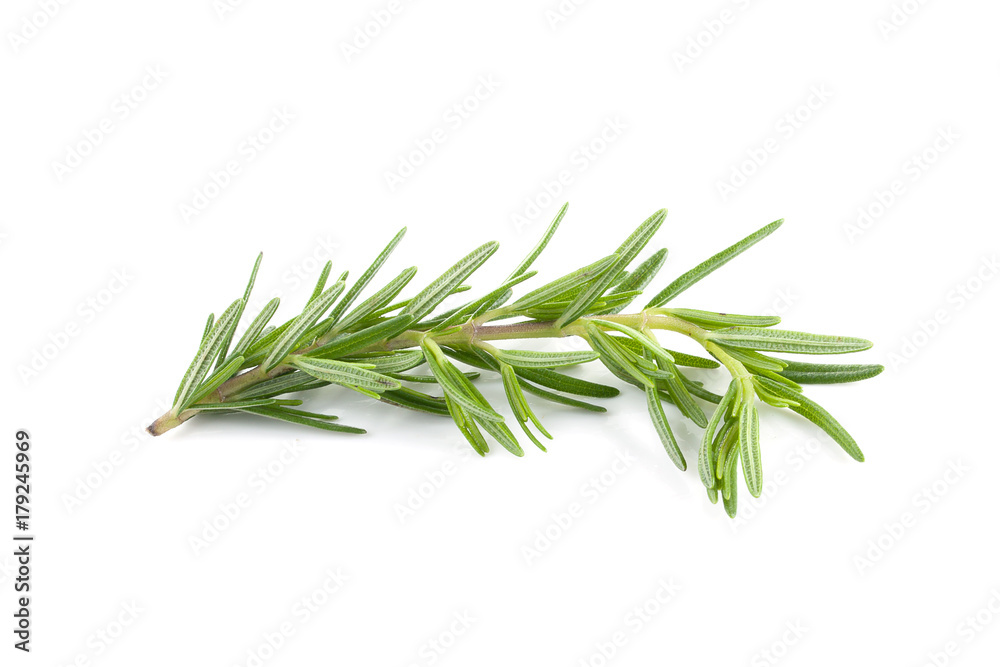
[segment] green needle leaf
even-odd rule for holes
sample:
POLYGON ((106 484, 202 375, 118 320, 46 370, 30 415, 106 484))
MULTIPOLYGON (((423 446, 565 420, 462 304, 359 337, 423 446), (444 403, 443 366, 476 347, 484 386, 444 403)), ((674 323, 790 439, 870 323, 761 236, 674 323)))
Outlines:
POLYGON ((501 364, 501 375, 507 397, 509 404, 517 419, 522 422, 526 422, 528 418, 525 409, 526 402, 517 380, 517 377, 512 367, 506 364, 501 364))
MULTIPOLYGON (((605 312, 609 309, 621 304, 628 304, 639 292, 624 292, 619 294, 602 296, 590 304, 583 315, 593 315, 605 312)), ((569 300, 560 302, 549 302, 540 306, 524 310, 521 314, 534 319, 548 320, 555 319, 563 313, 570 304, 569 300)))
POLYGON ((739 433, 740 447, 740 455, 743 465, 744 474, 748 489, 753 497, 759 497, 762 489, 762 468, 759 444, 759 419, 758 412, 752 399, 746 401, 741 408, 739 433))
POLYGON ((880 365, 815 364, 780 360, 787 365, 780 373, 783 377, 800 384, 826 384, 854 382, 872 378, 884 372, 884 366, 880 365))
POLYGON ((446 393, 445 400, 448 410, 459 429, 476 452, 483 456, 489 451, 488 445, 478 428, 474 420, 467 415, 459 404, 446 393))
POLYGON ((760 382, 777 396, 790 399, 799 404, 788 407, 793 411, 803 416, 821 428, 856 461, 863 462, 865 457, 854 439, 839 422, 822 407, 804 395, 796 393, 781 384, 767 378, 759 378, 760 382))
POLYGON ((215 411, 240 410, 246 408, 274 405, 278 402, 273 399, 253 399, 249 400, 239 400, 221 403, 191 405, 190 409, 201 411, 215 411))
POLYGON ((430 338, 425 337, 420 344, 429 367, 447 396, 464 410, 474 417, 487 421, 503 421, 503 417, 494 411, 489 404, 470 393, 467 388, 459 381, 458 377, 464 378, 445 357, 439 346, 430 338))
POLYGON ((738 446, 739 424, 739 409, 742 404, 739 401, 739 392, 734 398, 732 408, 737 409, 737 414, 728 413, 724 418, 725 422, 713 442, 713 450, 715 454, 715 472, 717 480, 722 480, 725 474, 726 462, 730 453, 738 446))
POLYGON ((509 428, 502 422, 497 422, 489 420, 477 420, 480 426, 492 437, 500 443, 503 447, 516 456, 520 457, 524 456, 524 451, 509 428))
POLYGON ((865 350, 872 348, 872 342, 863 339, 839 336, 831 336, 773 329, 761 329, 749 327, 734 327, 709 333, 708 338, 731 347, 747 348, 752 350, 806 354, 840 354, 865 350))
POLYGON ((725 472, 723 479, 723 491, 724 507, 727 513, 730 518, 735 518, 737 511, 737 486, 736 482, 737 466, 739 459, 739 449, 733 448, 726 459, 725 472))
POLYGON ((244 360, 243 356, 236 356, 227 363, 212 374, 198 389, 190 398, 186 403, 185 408, 198 402, 213 392, 226 381, 232 377, 240 368, 244 360))
POLYGON ((320 380, 333 383, 352 388, 359 388, 378 393, 389 390, 398 389, 402 387, 399 381, 376 372, 352 364, 330 359, 322 359, 299 355, 295 357, 292 363, 306 373, 320 380))
MULTIPOLYGON (((606 320, 596 318, 589 321, 596 325, 614 330, 624 334, 642 346, 644 350, 650 352, 655 358, 670 364, 674 364, 674 359, 667 351, 663 349, 655 339, 630 327, 606 320)), ((642 353, 637 353, 641 356, 642 353)))
POLYGON ((659 360, 658 362, 661 368, 669 373, 671 377, 661 380, 662 385, 672 400, 684 416, 694 421, 696 425, 703 428, 707 426, 708 419, 701 407, 695 402, 688 388, 683 381, 683 376, 677 367, 671 362, 659 360))
POLYGON ((295 318, 292 319, 276 327, 269 327, 263 332, 256 342, 251 345, 245 356, 249 359, 263 352, 266 353, 273 345, 295 321, 295 318))
POLYGON ((724 420, 736 395, 736 381, 732 381, 726 393, 711 418, 704 432, 699 451, 698 466, 699 474, 703 484, 710 489, 714 488, 716 478, 714 466, 715 462, 715 453, 713 446, 718 427, 724 420))
POLYGON ((332 261, 327 261, 322 270, 312 293, 307 303, 311 302, 318 298, 324 291, 328 277, 332 269, 332 261))
POLYGON ((526 272, 545 248, 553 236, 566 213, 568 206, 568 201, 561 208, 543 236, 528 255, 514 270, 510 275, 505 282, 508 282, 526 272))
POLYGON ((315 344, 318 339, 323 336, 333 327, 333 321, 327 318, 321 321, 310 328, 303 334, 299 338, 292 347, 292 350, 297 350, 303 347, 315 344))
POLYGON ((645 387, 656 389, 654 382, 628 357, 627 350, 618 346, 615 341, 602 331, 593 322, 587 321, 585 327, 588 339, 594 350, 598 352, 601 360, 610 370, 630 376, 645 387))
POLYGON ((388 391, 379 395, 379 400, 388 404, 437 415, 450 416, 445 399, 428 395, 406 387, 396 390, 388 391))
POLYGON ((589 351, 544 352, 525 350, 507 350, 492 348, 490 351, 496 358, 505 363, 520 368, 553 368, 574 365, 588 362, 598 359, 600 355, 595 352, 589 351))
POLYGON ((259 398, 270 398, 287 393, 312 389, 328 385, 329 383, 318 380, 300 371, 293 371, 262 382, 247 388, 231 397, 240 399, 259 398))
POLYGON ((433 330, 438 331, 445 329, 478 312, 483 307, 495 303, 500 296, 509 291, 511 287, 536 275, 536 272, 527 272, 510 279, 502 285, 484 296, 457 309, 451 314, 435 326, 433 330))
POLYGON ((381 373, 396 373, 409 370, 424 363, 423 353, 419 350, 409 350, 407 351, 398 351, 388 355, 366 358, 363 360, 356 358, 343 360, 348 361, 365 363, 373 367, 370 369, 381 373))
POLYGON ((678 278, 650 300, 646 307, 660 307, 705 277, 777 230, 784 220, 777 220, 710 258, 678 278))
POLYGON ((629 264, 648 242, 662 224, 667 214, 666 209, 660 209, 641 224, 616 252, 619 258, 606 273, 592 281, 574 300, 569 307, 559 318, 556 322, 556 327, 561 327, 575 320, 587 311, 596 300, 601 297, 622 270, 629 264))
POLYGON ((361 292, 374 277, 402 239, 407 231, 405 226, 394 237, 352 287, 348 291, 343 298, 331 312, 331 319, 336 323, 344 312, 352 305, 361 292))
POLYGON ((720 344, 726 353, 747 367, 756 371, 767 371, 778 372, 784 370, 785 366, 785 362, 759 353, 751 349, 734 347, 726 344, 720 344))
POLYGON ((555 300, 582 285, 605 274, 610 267, 618 261, 619 257, 616 253, 561 277, 523 296, 510 307, 515 310, 526 310, 555 300))
POLYGON ((266 407, 253 407, 240 409, 244 412, 261 416, 328 431, 358 434, 366 433, 365 429, 332 423, 325 420, 308 418, 301 416, 294 411, 279 409, 268 406, 266 407))
POLYGON ((344 282, 337 282, 318 297, 308 303, 303 311, 287 328, 275 343, 263 365, 265 370, 269 371, 279 364, 294 347, 296 343, 303 334, 316 323, 319 319, 330 307, 344 288, 344 282))
POLYGON ((682 471, 686 470, 687 464, 668 423, 661 404, 659 394, 656 388, 645 387, 648 411, 656 431, 668 455, 678 469, 682 471))
POLYGON ((339 419, 338 416, 293 409, 285 406, 282 411, 288 414, 306 418, 318 419, 319 420, 330 421, 339 419))
POLYGON ((685 387, 691 395, 702 400, 716 404, 720 403, 723 397, 719 395, 704 389, 700 383, 692 381, 681 374, 681 380, 685 387))
POLYGON ((231 353, 231 356, 243 355, 262 333, 265 327, 275 313, 280 302, 279 298, 275 297, 268 302, 246 330, 231 353))
POLYGON ((207 319, 206 325, 205 325, 201 339, 201 343, 203 344, 211 329, 214 323, 214 314, 211 312, 207 319))
POLYGON ((712 369, 717 368, 721 365, 717 361, 664 348, 665 351, 674 358, 674 363, 679 366, 712 369))
MULTIPOLYGON (((755 391, 758 397, 770 406, 778 408, 789 408, 793 405, 799 405, 799 402, 779 397, 772 392, 760 382, 761 376, 755 376, 752 380, 754 385, 755 391)), ((771 377, 776 374, 770 373, 771 377)))
POLYGON ((177 414, 189 404, 192 397, 207 375, 225 340, 231 337, 232 331, 237 323, 237 318, 243 307, 242 299, 236 299, 223 313, 204 337, 201 345, 186 373, 175 395, 174 406, 174 414, 177 414))
MULTIPOLYGON (((578 395, 600 398, 608 398, 617 396, 620 392, 617 388, 588 381, 573 377, 548 369, 538 368, 534 369, 518 368, 515 372, 521 378, 552 389, 578 395)), ((479 348, 474 348, 469 352, 449 348, 446 354, 460 361, 479 368, 500 372, 500 367, 498 361, 479 348)), ((590 404, 582 403, 589 409, 596 407, 590 404)), ((522 387, 526 387, 522 382, 522 387)))
POLYGON ((551 439, 552 437, 544 428, 531 409, 523 393, 517 376, 513 368, 506 364, 501 364, 501 376, 508 401, 523 431, 536 446, 543 451, 548 451, 526 425, 529 420, 536 426, 542 434, 551 439))
MULTIPOLYGON (((438 382, 436 377, 432 375, 419 375, 399 373, 387 373, 389 376, 402 381, 427 384, 437 384, 438 382)), ((480 375, 478 372, 464 372, 465 377, 471 380, 479 379, 480 375)))
POLYGON ((523 377, 519 377, 519 385, 526 391, 549 401, 594 412, 598 412, 603 413, 608 411, 602 406, 596 405, 544 390, 526 381, 523 377))
POLYGON ((519 368, 516 373, 525 379, 549 388, 573 394, 597 398, 610 398, 621 394, 617 388, 584 380, 546 369, 531 369, 519 368))
MULTIPOLYGON (((653 279, 665 263, 668 250, 664 248, 656 252, 637 267, 634 272, 625 276, 622 280, 616 283, 609 294, 616 294, 626 292, 632 292, 641 293, 653 279)), ((627 302, 616 305, 600 314, 617 314, 635 298, 631 297, 627 302)))
POLYGON ((758 376, 766 377, 785 385, 796 392, 800 392, 803 390, 802 386, 776 372, 762 369, 754 372, 758 376))
POLYGON ((757 327, 770 327, 781 323, 781 318, 776 316, 756 316, 732 314, 688 309, 666 309, 666 313, 696 324, 704 328, 716 329, 734 326, 757 327))
POLYGON ((387 340, 405 331, 414 321, 413 316, 403 314, 353 333, 340 336, 329 342, 319 346, 309 352, 310 356, 317 357, 343 357, 363 349, 378 341, 387 340))
MULTIPOLYGON (((263 254, 261 251, 257 257, 251 273, 251 275, 244 293, 243 302, 236 316, 237 324, 242 316, 243 310, 248 302, 262 258, 263 254)), ((230 344, 235 331, 235 326, 223 342, 218 355, 217 360, 216 369, 220 368, 226 361, 230 344)))
POLYGON ((413 316, 417 322, 429 313, 468 277, 482 265, 498 248, 498 242, 488 242, 473 251, 453 266, 410 301, 404 312, 413 316))
MULTIPOLYGON (((528 382, 529 379, 550 387, 583 395, 605 397, 614 396, 619 393, 617 389, 573 378, 548 369, 517 369, 518 383, 525 390, 549 401, 594 412, 607 412, 604 407, 581 401, 547 391, 528 382)), ((472 354, 450 348, 447 353, 454 358, 477 367, 501 372, 499 362, 480 349, 474 349, 472 354)))
POLYGON ((364 321, 371 317, 380 315, 385 313, 379 311, 392 301, 412 279, 417 271, 417 267, 409 267, 402 272, 387 285, 363 302, 334 327, 334 331, 343 331, 351 329, 356 323, 364 321))
MULTIPOLYGON (((662 351, 671 357, 677 366, 681 366, 701 368, 717 368, 721 365, 713 360, 671 350, 661 346, 662 351)), ((642 355, 647 347, 634 338, 621 336, 612 336, 613 340, 625 348, 637 355, 642 355)), ((649 340, 658 345, 658 341, 651 336, 646 336, 649 340)))

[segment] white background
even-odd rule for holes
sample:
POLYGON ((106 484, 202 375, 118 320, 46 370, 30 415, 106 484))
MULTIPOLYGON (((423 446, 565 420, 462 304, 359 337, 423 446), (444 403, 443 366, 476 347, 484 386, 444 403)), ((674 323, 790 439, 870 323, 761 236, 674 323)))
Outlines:
MULTIPOLYGON (((33 439, 33 653, 12 650, 12 548, 2 548, 4 664, 185 665, 272 665, 605 665, 926 664, 985 665, 1000 652, 1000 576, 994 486, 1000 457, 989 421, 996 412, 996 164, 998 129, 996 3, 840 2, 588 3, 533 3, 403 2, 380 30, 369 24, 389 3, 247 2, 228 11, 210 1, 49 3, 18 0, 3 5, 0 255, 4 333, 2 508, 11 511, 14 431, 27 427, 33 439), (870 338, 877 347, 851 360, 887 364, 876 381, 810 390, 855 435, 869 460, 857 465, 807 421, 770 409, 762 411, 766 494, 732 521, 706 499, 696 473, 673 470, 648 421, 641 395, 628 387, 600 416, 535 402, 554 439, 549 454, 472 456, 449 421, 378 405, 348 391, 324 391, 315 403, 370 431, 366 436, 333 435, 240 417, 196 420, 159 439, 139 434, 173 392, 194 351, 205 319, 240 295, 256 252, 265 250, 254 307, 280 293, 286 318, 298 313, 324 260, 357 276, 400 226, 410 231, 380 280, 416 263, 424 283, 483 240, 499 239, 502 248, 472 282, 480 295, 521 259, 565 199, 571 211, 538 266, 546 279, 605 255, 651 212, 666 205, 670 216, 650 248, 670 247, 669 263, 651 290, 770 220, 787 219, 780 232, 676 301, 676 305, 753 313, 778 311, 786 328, 870 338), (243 493, 251 502, 204 548, 191 546, 206 530, 243 493), (386 178, 432 137, 444 138, 400 184, 386 178), (258 474, 290 447, 296 453, 266 485, 258 474), (398 512, 418 490, 431 497, 403 521, 398 512), (223 189, 210 186, 230 160, 240 168, 223 189), (566 529, 555 523, 576 502, 583 510, 566 529), (265 642, 284 626, 293 632, 272 652, 265 642), (328 596, 321 587, 337 571, 346 581, 328 596), (421 483, 451 471, 431 494, 421 483), (305 615, 301 597, 325 601, 305 615)), ((667 408, 690 462, 701 432, 667 408)), ((482 378, 487 396, 503 400, 494 378, 482 378)))

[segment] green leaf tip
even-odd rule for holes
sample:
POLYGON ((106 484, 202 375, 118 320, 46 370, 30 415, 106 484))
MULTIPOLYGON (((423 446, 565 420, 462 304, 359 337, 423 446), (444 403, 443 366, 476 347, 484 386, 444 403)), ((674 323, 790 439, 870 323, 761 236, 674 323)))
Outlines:
POLYGON ((604 273, 592 280, 590 284, 581 291, 556 321, 556 326, 561 327, 583 315, 594 302, 598 300, 610 286, 620 271, 624 270, 649 241, 663 223, 667 214, 666 209, 659 209, 642 223, 636 229, 622 244, 616 251, 617 259, 604 273))
POLYGON ((785 222, 782 218, 767 225, 733 245, 708 259, 675 280, 650 300, 646 307, 659 307, 670 301, 681 293, 753 246, 774 232, 785 222))

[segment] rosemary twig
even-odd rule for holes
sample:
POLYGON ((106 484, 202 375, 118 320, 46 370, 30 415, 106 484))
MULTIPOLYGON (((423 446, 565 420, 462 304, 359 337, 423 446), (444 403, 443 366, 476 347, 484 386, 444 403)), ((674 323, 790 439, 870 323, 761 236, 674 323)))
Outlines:
POLYGON ((260 261, 258 257, 243 297, 229 306, 217 320, 210 316, 198 350, 179 387, 172 408, 147 428, 158 436, 201 413, 240 412, 330 431, 363 433, 364 429, 340 424, 335 416, 294 409, 302 402, 279 397, 337 384, 388 404, 450 417, 475 450, 483 456, 489 449, 488 437, 520 457, 524 452, 505 420, 472 383, 480 374, 461 371, 455 362, 500 374, 511 411, 528 439, 544 450, 540 437, 552 439, 531 408, 525 393, 566 405, 603 412, 606 408, 574 397, 607 398, 619 394, 619 389, 566 375, 556 369, 594 361, 601 361, 616 377, 643 390, 651 420, 670 459, 683 471, 688 463, 671 430, 662 401, 674 404, 681 415, 705 429, 698 455, 698 471, 713 504, 721 494, 727 514, 735 516, 738 463, 750 494, 757 497, 763 489, 757 401, 794 411, 823 428, 853 459, 864 460, 857 443, 830 414, 802 394, 802 385, 852 382, 876 376, 884 369, 876 365, 817 364, 774 357, 771 353, 837 354, 866 350, 872 343, 858 338, 818 335, 775 329, 781 318, 743 315, 667 307, 672 299, 779 228, 783 221, 773 222, 678 277, 637 312, 622 313, 663 267, 667 250, 662 248, 630 270, 630 266, 664 221, 666 210, 656 211, 614 253, 533 290, 511 303, 514 287, 536 275, 529 269, 553 236, 567 210, 565 205, 535 247, 504 282, 482 296, 443 314, 434 313, 445 297, 468 289, 464 282, 498 249, 496 242, 481 245, 410 299, 396 301, 417 270, 410 267, 365 300, 354 304, 403 237, 405 229, 397 234, 358 281, 347 288, 346 275, 327 288, 332 263, 328 262, 304 310, 277 328, 267 326, 278 305, 277 298, 268 303, 231 350, 235 330, 251 292, 260 261), (501 349, 494 341, 581 337, 592 351, 561 352, 501 349), (720 397, 686 376, 680 367, 717 368, 721 365, 730 375, 728 390, 720 397), (657 330, 683 335, 698 343, 711 358, 674 352, 660 346, 657 330), (416 388, 437 384, 441 393, 436 396, 416 388), (718 404, 708 416, 701 403, 718 404), (406 373, 426 365, 423 373, 406 373))

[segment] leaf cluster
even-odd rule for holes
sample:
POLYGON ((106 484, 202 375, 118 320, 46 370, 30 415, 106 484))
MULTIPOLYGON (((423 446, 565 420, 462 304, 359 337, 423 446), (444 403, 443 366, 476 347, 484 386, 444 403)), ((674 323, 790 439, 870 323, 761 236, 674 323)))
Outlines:
POLYGON ((335 384, 389 405, 449 417, 476 452, 485 456, 493 442, 519 457, 525 453, 503 414, 483 396, 474 382, 483 372, 500 377, 510 413, 526 438, 544 452, 551 437, 527 397, 596 413, 607 409, 593 400, 618 396, 619 388, 566 374, 568 367, 599 361, 617 379, 643 392, 650 420, 670 460, 681 470, 688 468, 685 454, 670 425, 673 412, 704 430, 697 453, 698 473, 713 504, 721 497, 728 515, 735 516, 738 467, 750 494, 758 497, 762 488, 759 404, 789 409, 817 424, 855 460, 864 460, 857 443, 829 413, 803 394, 803 385, 854 382, 879 375, 882 366, 815 363, 785 359, 774 354, 821 355, 863 351, 872 345, 863 339, 779 330, 780 318, 670 307, 669 302, 780 228, 782 220, 775 221, 682 274, 657 293, 639 313, 621 314, 655 278, 666 262, 667 248, 658 249, 641 261, 637 259, 666 219, 666 209, 649 216, 612 252, 513 299, 514 288, 537 275, 531 268, 554 236, 568 209, 564 205, 538 243, 503 282, 476 298, 444 312, 436 312, 446 298, 468 290, 467 281, 499 248, 495 241, 478 246, 410 298, 399 298, 418 270, 410 266, 359 301, 404 236, 401 229, 355 282, 345 273, 328 286, 333 262, 326 263, 306 304, 296 316, 279 325, 271 324, 280 302, 272 298, 237 338, 237 329, 262 259, 258 256, 243 294, 216 318, 209 316, 197 352, 178 386, 171 411, 149 428, 156 434, 200 413, 236 412, 330 431, 364 433, 363 429, 338 423, 337 416, 301 410, 302 399, 286 397, 335 384), (495 342, 578 335, 591 349, 581 351, 502 349, 495 342), (660 345, 657 331, 680 333, 701 344, 708 356, 685 354, 660 345), (690 374, 722 367, 731 375, 725 393, 716 395, 690 374))

